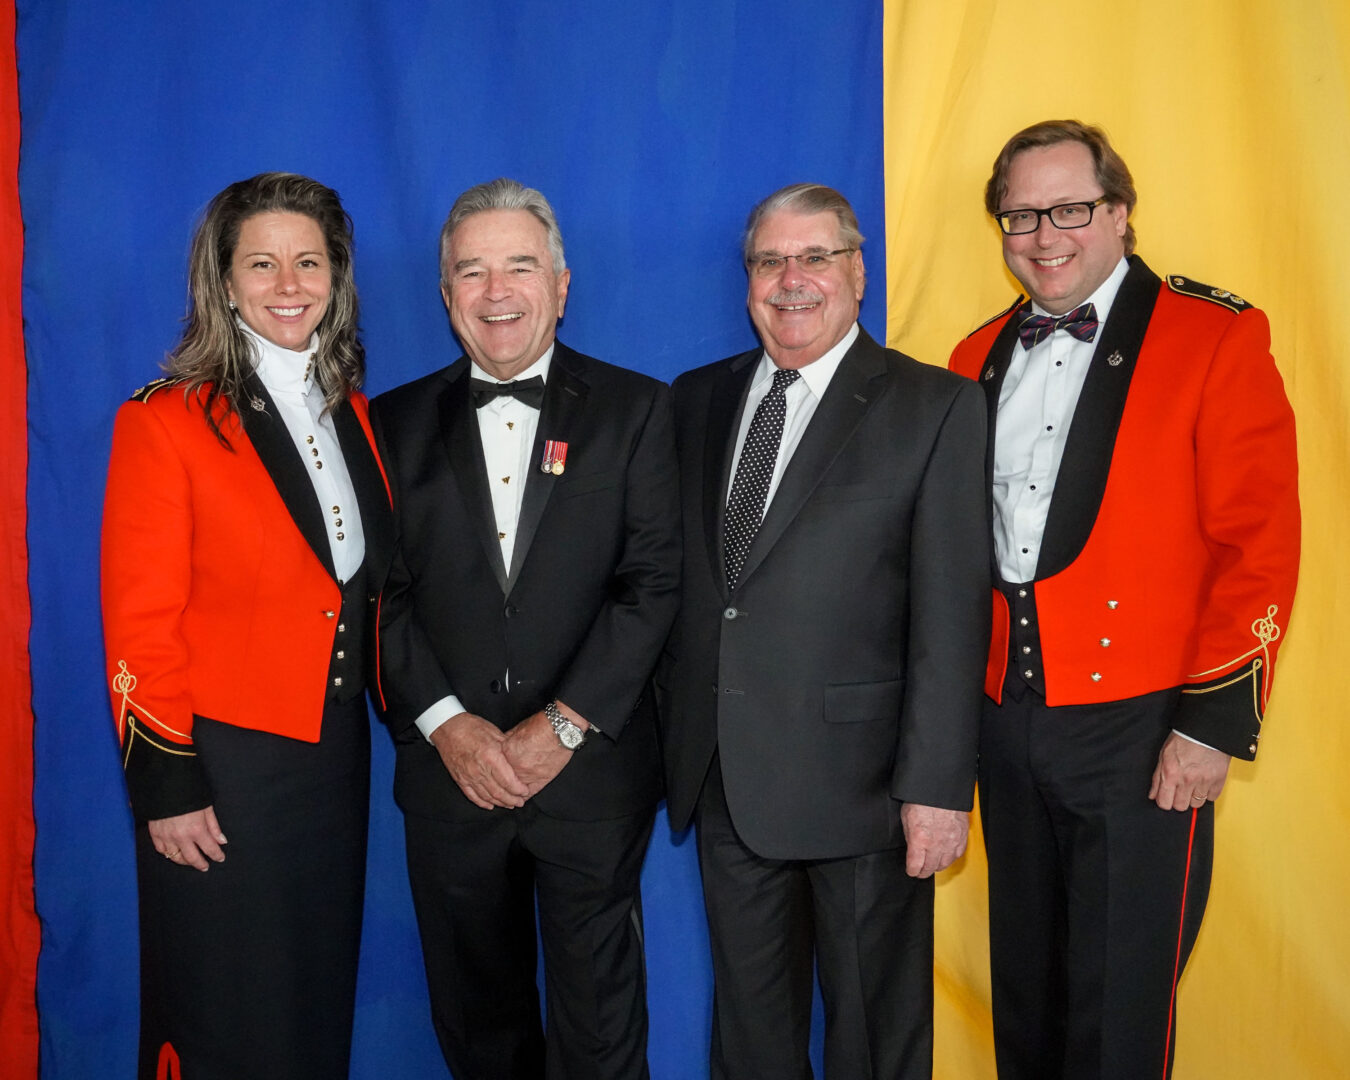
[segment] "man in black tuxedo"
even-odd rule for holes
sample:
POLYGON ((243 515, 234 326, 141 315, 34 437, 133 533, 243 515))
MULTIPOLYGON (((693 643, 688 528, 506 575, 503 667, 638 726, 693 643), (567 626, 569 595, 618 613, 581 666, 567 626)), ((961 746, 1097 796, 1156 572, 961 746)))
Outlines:
POLYGON ((749 310, 764 347, 687 373, 674 384, 684 528, 683 606, 658 672, 670 818, 675 829, 696 821, 716 984, 711 1074, 719 1080, 800 1080, 811 1075, 807 1052, 813 959, 818 966, 827 1015, 825 1067, 832 1077, 910 1078, 931 1076, 933 876, 964 852, 976 767, 976 743, 989 616, 987 498, 983 485, 985 419, 980 395, 942 371, 877 345, 856 323, 865 277, 856 215, 841 194, 821 185, 800 183, 769 196, 751 213, 745 236, 749 310))
POLYGON ((646 1077, 646 1016, 639 873, 662 788, 649 680, 678 605, 679 513, 669 391, 657 381, 575 353, 554 339, 570 281, 556 219, 544 196, 509 179, 465 191, 453 206, 441 237, 442 297, 466 354, 448 367, 378 397, 373 416, 393 495, 400 543, 382 603, 380 643, 386 713, 397 742, 395 796, 405 815, 408 862, 438 1038, 455 1080, 614 1080, 646 1077), (535 899, 545 958, 548 1032, 542 1030, 536 984, 535 899))

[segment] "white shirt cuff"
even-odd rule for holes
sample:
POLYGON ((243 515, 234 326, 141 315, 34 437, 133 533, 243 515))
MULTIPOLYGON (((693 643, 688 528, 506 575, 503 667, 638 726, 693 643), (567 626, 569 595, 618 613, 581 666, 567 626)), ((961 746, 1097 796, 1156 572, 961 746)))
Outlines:
POLYGON ((1182 738, 1195 744, 1211 749, 1218 749, 1212 746, 1173 728, 1173 732, 1182 738))
POLYGON ((429 741, 433 732, 449 719, 461 712, 466 711, 458 698, 453 695, 448 695, 427 708, 416 718, 415 723, 425 738, 429 741))

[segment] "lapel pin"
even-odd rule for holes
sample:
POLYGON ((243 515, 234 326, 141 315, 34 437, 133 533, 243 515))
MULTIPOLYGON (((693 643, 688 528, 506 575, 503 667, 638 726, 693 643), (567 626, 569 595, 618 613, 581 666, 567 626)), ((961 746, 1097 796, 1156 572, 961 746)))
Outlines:
POLYGON ((1115 367, 1119 366, 1125 360, 1119 350, 1115 350, 1107 357, 1107 362, 1110 366, 1115 367))
POLYGON ((995 373, 994 367, 991 365, 985 372, 983 376, 984 381, 993 380, 995 373))
POLYGON ((262 413, 266 413, 266 404, 262 398, 255 396, 251 396, 250 401, 251 408, 258 412, 262 413))
POLYGON ((556 440, 546 440, 545 442, 541 467, 542 472, 558 476, 564 472, 568 448, 568 442, 556 440))

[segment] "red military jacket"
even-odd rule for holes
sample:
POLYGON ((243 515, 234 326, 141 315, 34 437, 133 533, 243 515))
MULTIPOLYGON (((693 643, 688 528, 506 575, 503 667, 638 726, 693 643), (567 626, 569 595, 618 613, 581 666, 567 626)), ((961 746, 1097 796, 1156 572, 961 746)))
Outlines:
MULTIPOLYGON (((108 678, 132 803, 140 818, 164 817, 209 805, 211 799, 192 747, 194 715, 312 742, 318 741, 342 595, 333 571, 323 519, 303 462, 260 381, 254 377, 249 390, 262 408, 241 418, 217 403, 217 415, 230 446, 223 445, 204 420, 205 389, 188 396, 182 386, 158 380, 121 407, 116 418, 103 517, 101 583, 108 678)), ((332 414, 358 499, 366 540, 367 563, 379 581, 387 564, 389 504, 362 394, 355 395, 332 414)))
MULTIPOLYGON (((1171 687, 1182 688, 1175 729, 1238 757, 1254 758, 1276 658, 1288 622, 1297 576, 1300 536, 1294 418, 1271 354, 1266 316, 1237 296, 1174 275, 1163 284, 1136 256, 1103 329, 1068 433, 1033 588, 1047 705, 1107 702, 1171 687)), ((981 382, 988 396, 991 470, 999 394, 1015 345, 1018 305, 971 333, 952 353, 950 368, 981 382)), ((1010 608, 997 589, 985 692, 1000 701, 1009 653, 1010 608)))

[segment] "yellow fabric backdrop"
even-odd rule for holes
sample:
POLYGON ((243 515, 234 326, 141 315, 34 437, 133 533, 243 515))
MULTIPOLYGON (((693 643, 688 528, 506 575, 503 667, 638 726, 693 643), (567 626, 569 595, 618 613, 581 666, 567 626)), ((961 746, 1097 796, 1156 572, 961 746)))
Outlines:
MULTIPOLYGON (((1277 360, 1298 419, 1304 530, 1300 585, 1256 764, 1236 763, 1218 807, 1214 883, 1206 921, 1180 991, 1175 1080, 1350 1078, 1350 737, 1345 620, 1350 613, 1346 550, 1350 526, 1350 5, 1343 0, 1142 0, 1096 4, 984 0, 887 0, 885 70, 889 344, 933 363, 944 363, 955 341, 1011 302, 1017 287, 1001 262, 997 229, 982 211, 982 190, 997 150, 1012 132, 1041 119, 1071 117, 1103 125, 1132 170, 1141 199, 1134 215, 1140 252, 1157 273, 1178 272, 1240 294, 1270 314, 1277 360)), ((970 852, 939 884, 936 1077, 941 1080, 992 1079, 984 857, 976 832, 970 852)))

